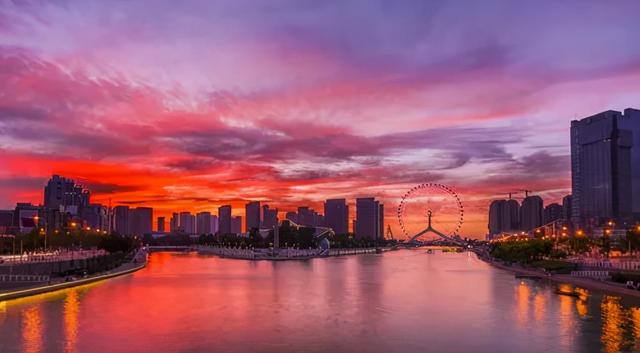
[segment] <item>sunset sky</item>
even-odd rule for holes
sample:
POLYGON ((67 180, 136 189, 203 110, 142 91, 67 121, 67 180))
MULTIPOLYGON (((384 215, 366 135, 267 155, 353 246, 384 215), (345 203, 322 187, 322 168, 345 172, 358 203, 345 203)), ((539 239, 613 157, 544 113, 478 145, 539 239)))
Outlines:
POLYGON ((262 200, 284 211, 306 204, 320 210, 325 198, 374 196, 386 203, 386 221, 397 231, 395 208, 404 191, 422 182, 439 182, 455 188, 466 208, 463 235, 485 235, 489 200, 519 189, 531 189, 550 204, 570 192, 569 121, 610 109, 640 108, 640 1, 569 1, 540 3, 519 1, 150 1, 0 1, 0 208, 13 208, 18 201, 41 203, 43 185, 53 172, 76 179, 93 191, 93 202, 153 206, 157 216, 176 211, 214 210, 230 202, 242 216, 246 200, 262 200))

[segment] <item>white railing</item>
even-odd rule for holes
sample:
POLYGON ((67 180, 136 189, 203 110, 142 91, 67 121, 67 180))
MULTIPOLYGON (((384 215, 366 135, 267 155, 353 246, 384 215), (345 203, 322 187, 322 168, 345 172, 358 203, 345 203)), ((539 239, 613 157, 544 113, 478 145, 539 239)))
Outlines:
POLYGON ((0 265, 7 265, 21 263, 33 263, 54 262, 74 260, 81 260, 101 256, 108 255, 107 251, 101 249, 99 250, 59 250, 42 253, 26 253, 19 255, 14 255, 0 256, 0 265))
POLYGON ((591 267, 596 268, 611 269, 633 271, 640 271, 640 261, 621 261, 599 260, 585 260, 587 259, 574 261, 573 262, 584 267, 591 267))
POLYGON ((606 279, 610 278, 610 276, 609 271, 586 270, 585 270, 581 270, 577 271, 572 271, 570 276, 577 277, 593 278, 598 279, 606 279))
POLYGON ((45 282, 49 281, 50 277, 47 275, 0 275, 0 282, 45 282))

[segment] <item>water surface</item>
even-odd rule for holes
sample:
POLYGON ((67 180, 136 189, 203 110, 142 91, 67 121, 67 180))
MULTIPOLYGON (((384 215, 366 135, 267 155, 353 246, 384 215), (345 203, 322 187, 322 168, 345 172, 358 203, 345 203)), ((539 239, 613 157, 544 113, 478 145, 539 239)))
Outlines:
POLYGON ((378 255, 365 255, 290 262, 252 262, 180 253, 153 253, 148 267, 134 274, 73 289, 0 303, 0 352, 240 352, 599 352, 640 351, 640 302, 591 292, 584 299, 555 295, 553 285, 517 279, 510 273, 496 269, 475 258, 474 254, 426 254, 420 250, 405 250, 378 255))

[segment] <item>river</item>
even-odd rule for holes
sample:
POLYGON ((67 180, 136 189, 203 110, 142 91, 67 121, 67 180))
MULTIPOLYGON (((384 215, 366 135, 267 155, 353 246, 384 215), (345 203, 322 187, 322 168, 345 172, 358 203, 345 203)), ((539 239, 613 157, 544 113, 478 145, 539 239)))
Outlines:
POLYGON ((590 291, 584 299, 556 295, 552 284, 515 279, 513 274, 494 268, 479 260, 471 253, 443 253, 427 254, 422 250, 403 250, 377 255, 364 255, 281 262, 233 260, 187 253, 153 253, 146 268, 133 274, 77 288, 0 303, 0 352, 84 352, 88 353, 117 352, 442 352, 598 352, 640 351, 640 302, 590 291))

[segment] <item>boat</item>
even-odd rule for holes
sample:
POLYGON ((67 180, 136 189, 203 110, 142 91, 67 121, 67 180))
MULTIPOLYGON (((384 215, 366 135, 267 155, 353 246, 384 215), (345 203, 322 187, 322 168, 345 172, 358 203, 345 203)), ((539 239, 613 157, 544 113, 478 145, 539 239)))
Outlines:
POLYGON ((428 254, 432 254, 435 252, 431 249, 429 249, 425 252, 428 254))

